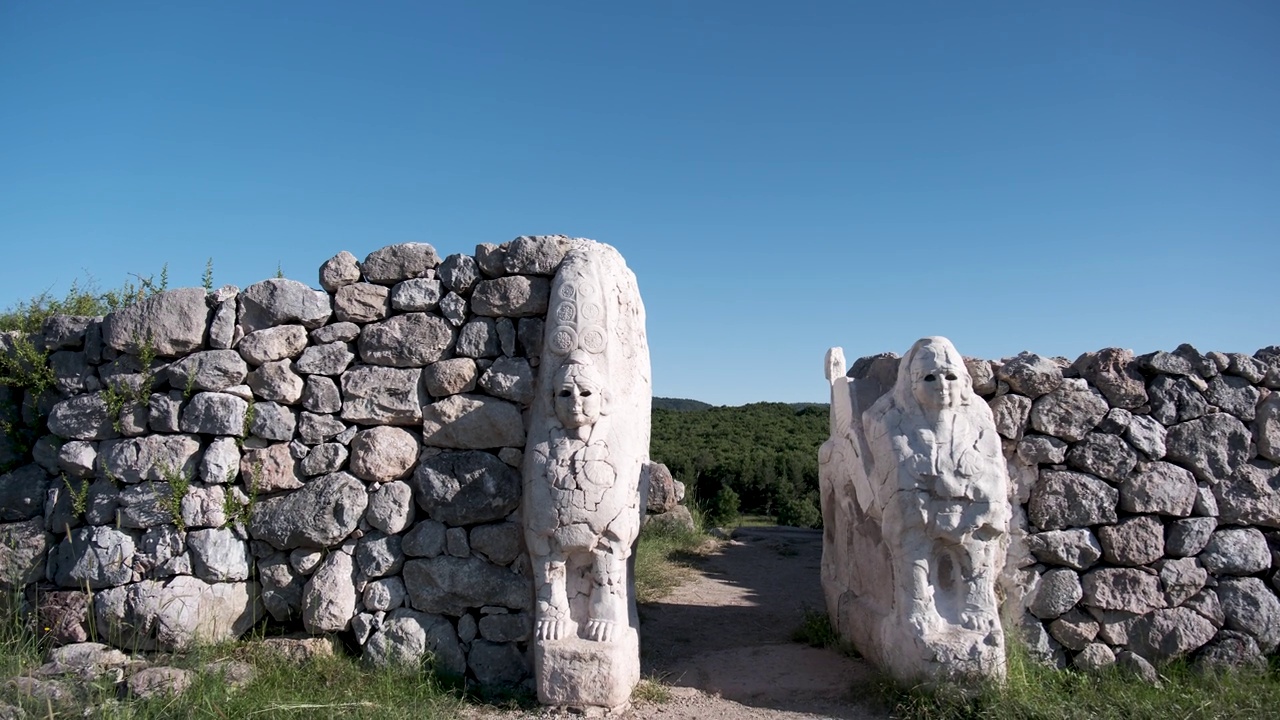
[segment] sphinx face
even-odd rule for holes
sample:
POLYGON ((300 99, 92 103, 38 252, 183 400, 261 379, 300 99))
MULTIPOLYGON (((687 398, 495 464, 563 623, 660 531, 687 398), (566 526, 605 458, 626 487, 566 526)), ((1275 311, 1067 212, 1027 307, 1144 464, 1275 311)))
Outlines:
POLYGON ((555 414, 565 428, 574 429, 592 425, 599 420, 603 409, 603 396, 600 385, 583 372, 570 372, 558 373, 558 381, 555 389, 554 404, 555 414))
POLYGON ((960 405, 963 399, 967 377, 967 371, 959 358, 953 358, 946 348, 935 345, 929 345, 922 348, 913 360, 910 370, 912 382, 912 393, 919 404, 928 412, 937 412, 943 409, 954 408, 960 405))

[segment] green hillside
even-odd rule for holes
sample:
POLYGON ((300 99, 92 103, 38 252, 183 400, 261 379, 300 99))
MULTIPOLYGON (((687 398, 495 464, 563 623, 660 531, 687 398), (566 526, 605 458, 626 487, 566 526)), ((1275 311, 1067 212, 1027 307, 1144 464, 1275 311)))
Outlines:
POLYGON ((823 405, 802 404, 798 407, 782 403, 756 403, 734 407, 710 407, 700 410, 671 410, 654 404, 650 455, 669 467, 677 479, 684 481, 694 499, 712 515, 730 514, 735 495, 740 512, 776 516, 780 524, 819 527, 817 451, 828 435, 828 408, 823 405))

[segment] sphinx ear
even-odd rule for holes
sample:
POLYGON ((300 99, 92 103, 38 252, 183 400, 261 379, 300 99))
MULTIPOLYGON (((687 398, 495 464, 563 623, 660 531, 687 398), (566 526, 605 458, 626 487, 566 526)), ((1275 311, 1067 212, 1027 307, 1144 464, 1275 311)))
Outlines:
POLYGON ((600 389, 601 401, 601 415, 607 415, 611 412, 612 396, 611 391, 607 389, 600 389))

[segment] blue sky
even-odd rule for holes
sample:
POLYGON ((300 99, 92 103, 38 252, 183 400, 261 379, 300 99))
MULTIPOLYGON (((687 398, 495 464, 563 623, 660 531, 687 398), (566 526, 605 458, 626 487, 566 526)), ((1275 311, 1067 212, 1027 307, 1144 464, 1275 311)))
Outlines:
POLYGON ((216 282, 246 286, 277 272, 316 285, 319 264, 343 249, 360 257, 386 244, 425 240, 445 255, 525 234, 564 233, 614 244, 637 273, 648 314, 655 393, 731 405, 760 400, 826 401, 822 353, 839 344, 849 357, 906 349, 920 335, 945 334, 967 355, 999 357, 1025 350, 1070 356, 1112 345, 1145 352, 1191 342, 1201 349, 1248 352, 1280 341, 1280 5, 1273 2, 881 3, 680 0, 637 3, 395 2, 6 2, 0 14, 0 307, 91 275, 105 288, 168 264, 171 286, 197 286, 210 256, 216 282))

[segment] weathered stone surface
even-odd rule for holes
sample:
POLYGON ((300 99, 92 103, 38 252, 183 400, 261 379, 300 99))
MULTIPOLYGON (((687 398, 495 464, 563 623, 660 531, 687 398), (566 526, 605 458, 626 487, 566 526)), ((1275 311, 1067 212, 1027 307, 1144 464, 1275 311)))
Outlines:
POLYGON ((352 532, 366 509, 368 500, 364 485, 356 478, 346 473, 338 472, 312 480, 301 489, 286 495, 259 500, 250 522, 250 532, 253 537, 267 542, 278 549, 291 549, 297 547, 328 547, 338 544, 352 532))
POLYGON ((378 612, 386 611, 401 607, 407 598, 407 594, 403 582, 399 576, 392 576, 371 581, 366 585, 362 595, 362 599, 366 609, 378 612))
POLYGON ((371 526, 389 534, 398 534, 409 528, 414 520, 415 512, 411 486, 402 480, 383 484, 370 494, 365 519, 371 526))
POLYGON ((288 324, 300 324, 311 331, 323 326, 332 314, 331 302, 327 293, 311 289, 302 283, 284 278, 272 278, 249 286, 238 296, 240 329, 245 335, 261 329, 288 324))
POLYGON ((180 427, 184 433, 198 433, 214 435, 240 436, 244 434, 245 416, 249 405, 244 399, 226 393, 202 392, 194 395, 183 411, 180 427))
POLYGON ((1061 368, 1050 359, 1028 352, 1024 352, 1006 361, 996 369, 996 378, 1008 384, 1014 392, 1035 399, 1055 390, 1062 384, 1063 376, 1061 368))
POLYGON ((1217 520, 1212 517, 1195 517, 1175 521, 1169 524, 1165 546, 1165 553, 1171 557, 1188 557, 1196 555, 1204 548, 1217 525, 1217 520))
POLYGON ((423 369, 423 378, 428 394, 437 398, 471 391, 475 389, 479 373, 474 359, 467 357, 438 361, 423 369))
POLYGON ((1217 593, 1225 620, 1225 627, 1248 634, 1256 640, 1263 653, 1272 653, 1280 643, 1280 602, 1260 579, 1251 577, 1228 577, 1220 580, 1217 593))
POLYGON ((1107 644, 1094 642, 1088 645, 1073 659, 1073 663, 1076 668, 1084 672, 1093 673, 1099 672, 1114 665, 1116 661, 1114 652, 1107 644))
POLYGON ((263 448, 246 449, 240 460, 239 472, 247 485, 251 485, 254 491, 263 495, 303 487, 304 476, 299 471, 298 462, 293 458, 288 443, 276 443, 263 448))
POLYGON ((1075 651, 1081 651, 1095 640, 1098 634, 1100 627, 1099 623, 1081 610, 1072 610, 1048 624, 1049 634, 1065 648, 1075 651))
POLYGON ((322 375, 327 376, 335 376, 343 373, 355 358, 355 354, 350 351, 346 342, 337 341, 332 343, 309 346, 304 350, 294 366, 297 372, 310 376, 322 375))
POLYGON ((436 557, 410 560, 404 564, 403 577, 413 607, 419 610, 457 616, 469 609, 490 605, 519 610, 530 609, 532 596, 529 579, 513 573, 505 568, 475 558, 461 559, 445 555, 436 557))
POLYGON ((418 504, 434 519, 454 526, 461 526, 501 520, 518 507, 521 494, 521 479, 519 474, 492 454, 483 452, 467 451, 463 452, 444 452, 422 460, 413 479, 418 504))
POLYGON ((258 600, 259 590, 256 583, 206 583, 192 576, 178 576, 166 582, 144 581, 126 586, 110 588, 95 595, 94 609, 98 630, 122 646, 145 651, 171 651, 186 650, 198 643, 213 644, 237 638, 249 629, 263 614, 258 600))
POLYGON ((335 440, 349 428, 333 415, 319 415, 303 411, 300 415, 297 433, 303 443, 313 445, 335 440))
POLYGON ((554 275, 570 246, 570 239, 561 235, 550 235, 546 236, 521 236, 506 244, 506 251, 503 256, 503 268, 506 274, 515 275, 554 275))
POLYGON ((99 462, 101 468, 112 477, 127 484, 134 484, 144 481, 167 481, 171 475, 180 474, 189 478, 196 475, 200 453, 200 440, 192 435, 149 435, 144 437, 102 441, 100 447, 99 462))
POLYGON ((190 670, 168 666, 155 666, 142 669, 130 676, 126 682, 127 690, 130 697, 141 700, 168 697, 176 697, 188 690, 195 680, 196 673, 190 670))
POLYGON ((550 283, 547 278, 516 275, 498 278, 479 282, 474 289, 471 298, 471 309, 478 315, 490 317, 520 317, 539 316, 545 314, 547 310, 550 290, 550 283))
POLYGON ((88 363, 84 352, 58 351, 50 354, 47 358, 47 363, 54 375, 54 388, 64 395, 70 395, 101 390, 102 386, 93 367, 88 363))
POLYGON ((1016 440, 1020 439, 1027 426, 1028 419, 1032 403, 1031 399, 1021 395, 1012 394, 998 396, 989 403, 995 420, 996 431, 1002 436, 1011 440, 1016 440))
POLYGON ((255 366, 297 357, 307 348, 308 336, 307 329, 301 325, 284 325, 258 330, 247 334, 236 346, 238 351, 247 363, 255 366))
POLYGON ((1280 462, 1280 393, 1273 393, 1259 404, 1256 414, 1256 439, 1257 451, 1259 455, 1273 462, 1280 462))
POLYGON ((355 567, 351 555, 342 551, 335 551, 328 554, 317 570, 306 583, 303 590, 302 618, 305 629, 312 634, 320 634, 344 631, 355 614, 358 595, 355 586, 355 567))
POLYGON ((1126 479, 1137 463, 1137 452, 1117 435, 1092 432, 1070 448, 1066 454, 1066 462, 1072 467, 1108 480, 1121 481, 1126 479))
POLYGON ((333 304, 335 320, 342 322, 351 322, 360 324, 372 322, 386 318, 390 312, 391 304, 390 300, 391 290, 386 286, 369 283, 354 283, 339 288, 335 291, 333 304))
POLYGON ((43 514, 43 508, 46 492, 49 487, 49 479, 47 473, 36 464, 28 464, 0 476, 0 522, 13 522, 27 520, 43 514))
POLYGON ((1084 570, 1096 563, 1102 555, 1102 549, 1096 537, 1086 528, 1068 530, 1056 530, 1032 534, 1027 537, 1027 548, 1041 562, 1054 565, 1061 565, 1078 570, 1084 570))
POLYGON ((304 476, 311 477, 338 471, 344 466, 348 458, 348 449, 336 441, 315 446, 300 463, 299 468, 304 476))
POLYGON ((216 302, 213 309, 208 335, 208 346, 213 349, 225 350, 231 348, 234 343, 237 323, 237 304, 236 300, 239 290, 236 286, 227 285, 209 296, 210 301, 227 290, 225 299, 216 302))
POLYGON ((1263 572, 1271 567, 1271 553, 1262 532, 1255 528, 1221 528, 1214 532, 1198 556, 1199 561, 1204 568, 1215 575, 1246 575, 1263 572))
POLYGON ((361 266, 366 281, 384 285, 392 285, 407 279, 424 277, 440 264, 440 259, 433 246, 426 243, 402 243, 385 247, 374 251, 367 256, 361 266))
POLYGON ((1064 462, 1068 444, 1057 438, 1049 436, 1032 434, 1024 436, 1019 442, 1016 451, 1019 458, 1029 465, 1044 464, 1059 464, 1064 462))
POLYGON ((1084 594, 1082 604, 1106 610, 1119 610, 1137 614, 1142 614, 1165 606, 1165 600, 1159 586, 1158 576, 1136 568, 1098 568, 1084 574, 1081 581, 1084 594))
POLYGON ((463 254, 454 254, 446 257, 438 269, 438 274, 445 287, 449 290, 464 296, 470 293, 480 278, 480 269, 474 257, 463 254))
POLYGON ((390 306, 399 312, 427 312, 435 310, 438 306, 444 292, 441 285, 440 281, 433 279, 417 278, 403 281, 395 285, 390 292, 390 306))
POLYGON ((360 270, 356 257, 349 252, 344 250, 328 260, 322 265, 319 271, 319 281, 322 288, 331 293, 346 285, 358 282, 361 276, 360 270))
POLYGON ((265 363, 247 375, 247 382, 256 397, 265 400, 279 402, 286 404, 294 404, 300 399, 304 385, 302 378, 294 371, 292 360, 281 360, 265 363))
POLYGON ((1030 426, 1040 433, 1057 437, 1070 442, 1082 440, 1102 419, 1108 411, 1108 405, 1100 393, 1086 385, 1082 379, 1067 379, 1056 389, 1038 398, 1033 404, 1030 416, 1030 426))
POLYGON ((1197 479, 1211 484, 1215 484, 1228 477, 1248 460, 1251 436, 1248 428, 1236 418, 1226 413, 1215 413, 1170 427, 1167 438, 1167 459, 1190 469, 1197 479))
POLYGON ((521 358, 499 357, 478 381, 481 388, 491 395, 523 405, 532 403, 534 392, 534 378, 533 371, 527 360, 521 358))
POLYGON ((375 531, 362 536, 356 547, 356 559, 358 566, 367 578, 379 578, 399 573, 405 559, 401 549, 402 539, 397 535, 389 535, 375 531))
POLYGON ((661 463, 650 462, 648 468, 649 485, 646 510, 650 513, 661 513, 669 511, 677 505, 678 501, 676 497, 675 480, 667 466, 661 463))
POLYGON ((1193 507, 1193 515, 1209 517, 1218 517, 1219 513, 1217 502, 1211 487, 1208 483, 1198 483, 1195 503, 1193 507))
POLYGON ((490 358, 497 357, 500 352, 500 346, 496 323, 492 318, 478 318, 465 323, 459 330, 456 346, 457 354, 464 357, 479 358, 490 358))
POLYGON ((478 625, 479 635, 485 639, 494 642, 518 642, 527 640, 530 634, 532 624, 530 615, 526 613, 504 613, 506 614, 486 615, 480 618, 478 625))
POLYGON ((1149 464, 1124 480, 1120 487, 1120 508, 1126 512, 1141 513, 1151 513, 1179 517, 1189 516, 1192 511, 1197 491, 1195 480, 1189 471, 1166 462, 1155 462, 1149 464))
POLYGON ((88 613, 90 593, 86 591, 53 591, 47 590, 38 594, 36 609, 37 613, 36 620, 43 633, 42 639, 55 646, 83 643, 88 639, 88 613))
POLYGON ((402 541, 402 551, 407 555, 413 557, 435 557, 441 555, 445 552, 446 533, 447 529, 444 524, 433 520, 423 520, 414 525, 412 530, 406 533, 402 541))
POLYGON ((1217 593, 1212 589, 1207 588, 1202 590, 1190 599, 1184 602, 1182 606, 1193 610, 1210 620, 1219 628, 1225 623, 1225 617, 1217 593))
POLYGON ((102 336, 106 345, 115 350, 136 355, 148 344, 158 357, 175 357, 201 349, 210 320, 210 310, 207 304, 205 290, 197 288, 185 288, 158 293, 130 306, 122 308, 106 315, 102 324, 102 336))
POLYGON ((1224 412, 1229 413, 1243 421, 1250 422, 1254 420, 1257 405, 1261 397, 1261 391, 1243 378, 1220 375, 1209 381, 1205 396, 1208 401, 1224 412))
POLYGON ((1256 642, 1251 636, 1237 631, 1223 630, 1211 641, 1201 648, 1196 657, 1194 667, 1203 672, 1225 672, 1243 669, 1258 671, 1265 670, 1267 662, 1256 642))
POLYGON ((1280 529, 1280 468, 1265 460, 1254 460, 1241 466, 1233 473, 1212 488, 1222 522, 1243 525, 1258 525, 1280 529))
POLYGON ((405 478, 414 470, 420 450, 418 441, 411 433, 401 428, 380 426, 358 432, 350 443, 350 470, 353 475, 369 482, 384 483, 405 478))
POLYGON ((76 396, 59 402, 52 407, 47 419, 49 430, 60 437, 83 440, 96 440, 118 437, 120 433, 113 428, 114 418, 110 413, 101 392, 76 396))
POLYGON ((541 357, 545 324, 542 318, 536 317, 527 317, 518 320, 517 337, 518 344, 526 357, 541 357))
POLYGON ((482 243, 477 245, 475 249, 474 258, 481 272, 488 277, 498 277, 505 274, 504 261, 507 245, 497 245, 490 243, 482 243))
POLYGON ((467 316, 468 300, 455 293, 450 292, 440 300, 438 309, 440 314, 454 327, 460 327, 466 320, 467 316))
POLYGON ((1156 516, 1143 515, 1124 519, 1114 525, 1107 525, 1097 528, 1097 534, 1103 549, 1103 557, 1108 563, 1121 566, 1139 566, 1148 564, 1162 557, 1164 549, 1164 533, 1162 524, 1156 516))
POLYGON ((303 586, 306 579, 292 569, 285 553, 274 553, 266 557, 258 559, 256 563, 257 574, 262 584, 261 600, 265 608, 276 621, 283 622, 301 617, 303 586))
POLYGON ((210 583, 246 580, 250 577, 250 558, 247 543, 239 538, 230 527, 190 531, 187 536, 187 546, 190 550, 193 573, 202 580, 210 583))
POLYGON ((97 467, 97 448, 95 443, 84 441, 72 440, 64 442, 58 451, 57 462, 58 472, 76 478, 87 478, 92 477, 97 467))
POLYGON ((44 578, 46 557, 55 540, 54 536, 46 531, 43 518, 37 516, 23 521, 0 524, 0 591, 12 591, 21 589, 44 578))
POLYGON ((1204 586, 1208 578, 1208 572, 1197 563, 1195 558, 1188 557, 1174 560, 1164 560, 1156 563, 1168 607, 1176 607, 1197 594, 1204 586))
POLYGON ((349 322, 337 322, 312 330, 309 335, 312 345, 322 345, 337 342, 351 342, 357 339, 361 329, 359 325, 349 322))
POLYGON ((186 532, 179 530, 174 524, 156 526, 144 532, 134 557, 134 568, 150 579, 159 579, 192 573, 191 559, 186 544, 186 532))
POLYGON ((512 403, 479 395, 453 395, 423 408, 423 445, 435 447, 465 449, 479 449, 505 447, 523 447, 525 440, 524 423, 519 409, 512 403))
POLYGON ((1043 620, 1051 620, 1062 615, 1072 608, 1084 596, 1079 577, 1075 571, 1067 568, 1052 569, 1041 576, 1034 598, 1028 608, 1031 613, 1043 620))
POLYGON ((119 507, 117 517, 118 525, 126 528, 147 529, 176 522, 169 500, 172 487, 167 483, 148 483, 130 486, 121 491, 118 497, 119 507))
POLYGON ((997 384, 992 363, 984 359, 964 357, 965 366, 972 380, 974 392, 981 396, 987 396, 996 392, 997 384))
POLYGON ((174 433, 180 431, 181 406, 183 401, 183 390, 173 390, 166 394, 152 393, 147 404, 148 419, 146 424, 152 432, 174 433))
POLYGON ((1164 457, 1166 453, 1166 438, 1167 432, 1164 426, 1150 416, 1142 415, 1133 416, 1129 425, 1124 434, 1125 439, 1134 447, 1141 451, 1151 460, 1158 460, 1164 457))
POLYGON ((1143 379, 1132 351, 1118 348, 1107 348, 1095 353, 1091 353, 1077 361, 1077 367, 1082 377, 1102 392, 1111 406, 1133 410, 1149 401, 1143 379))
POLYGON ((449 528, 446 532, 446 553, 454 557, 463 558, 467 558, 471 554, 466 530, 463 528, 449 528))
POLYGON ((59 543, 49 558, 48 575, 56 584, 63 587, 99 589, 123 584, 132 580, 132 562, 136 547, 133 534, 110 527, 85 527, 71 530, 68 537, 59 543))
POLYGON ((1153 662, 1163 661, 1182 656, 1200 647, 1213 638, 1217 630, 1212 623, 1188 608, 1158 609, 1138 620, 1131 638, 1130 646, 1133 651, 1153 662))
POLYGON ((422 407, 427 401, 421 382, 422 370, 364 366, 358 366, 344 373, 341 379, 343 404, 341 416, 343 420, 363 424, 414 425, 422 422, 422 407))
POLYGON ((1199 390, 1188 378, 1160 375, 1151 381, 1149 388, 1151 416, 1164 425, 1171 425, 1195 419, 1205 415, 1209 410, 1208 404, 1199 390))
POLYGON ((420 665, 429 656, 433 663, 433 670, 446 677, 462 677, 466 671, 466 662, 453 625, 445 618, 439 615, 419 612, 407 609, 400 609, 389 612, 380 629, 373 634, 365 645, 363 659, 374 666, 385 666, 396 664, 420 665))
POLYGON ((516 523, 506 522, 493 523, 495 524, 480 525, 471 529, 469 536, 470 549, 481 554, 494 563, 500 565, 509 565, 517 559, 522 551, 521 529, 516 523))
POLYGON ((87 330, 98 320, 92 316, 79 316, 56 314, 45 318, 42 324, 40 333, 44 341, 44 348, 50 351, 83 349, 87 330))
POLYGON ((273 402, 261 402, 255 404, 252 421, 250 425, 250 433, 257 437, 272 441, 288 441, 292 439, 297 425, 297 417, 294 411, 284 405, 273 402))
POLYGON ((1116 509, 1119 497, 1118 491, 1100 479, 1087 474, 1063 470, 1041 469, 1038 481, 1032 490, 1028 506, 1028 517, 1035 526, 1043 530, 1057 530, 1094 525, 1115 523, 1117 519, 1116 509))
POLYGON ((226 507, 226 488, 220 485, 206 485, 198 483, 191 483, 180 501, 180 510, 182 521, 187 529, 221 527, 227 524, 226 507))
POLYGON ((308 375, 305 380, 304 389, 301 398, 303 408, 313 413, 322 414, 336 413, 340 411, 342 406, 341 395, 336 382, 331 378, 318 375, 308 375))

